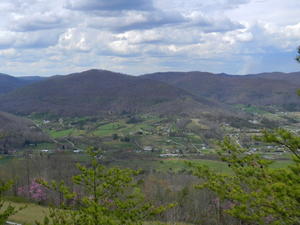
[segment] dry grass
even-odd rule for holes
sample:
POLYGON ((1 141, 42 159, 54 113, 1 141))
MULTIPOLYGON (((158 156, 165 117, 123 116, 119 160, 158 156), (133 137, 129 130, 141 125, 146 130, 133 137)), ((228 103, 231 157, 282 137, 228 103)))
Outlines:
POLYGON ((11 202, 6 204, 11 204, 12 206, 19 207, 27 206, 27 207, 19 212, 15 215, 12 216, 8 219, 11 221, 20 223, 23 225, 34 225, 36 220, 37 221, 42 222, 45 216, 49 212, 49 208, 34 204, 16 203, 11 202))

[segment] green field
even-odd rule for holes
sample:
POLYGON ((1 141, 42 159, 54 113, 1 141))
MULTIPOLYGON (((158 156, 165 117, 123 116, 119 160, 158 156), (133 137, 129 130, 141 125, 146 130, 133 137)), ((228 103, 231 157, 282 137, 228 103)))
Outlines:
POLYGON ((79 135, 84 133, 84 131, 75 129, 68 129, 64 130, 53 130, 49 131, 49 135, 53 138, 58 138, 70 136, 79 136, 79 135))
POLYGON ((240 109, 246 112, 250 113, 265 114, 266 112, 266 111, 258 107, 252 105, 248 105, 238 104, 234 106, 238 109, 240 109))
POLYGON ((127 124, 125 121, 121 120, 120 121, 114 122, 99 126, 96 130, 92 132, 93 135, 100 136, 111 136, 112 134, 127 135, 138 131, 141 129, 148 129, 152 127, 149 124, 145 123, 131 124, 127 124))
POLYGON ((0 156, 0 165, 1 165, 5 164, 9 162, 14 158, 12 156, 0 156))
MULTIPOLYGON (((116 161, 112 164, 115 166, 127 167, 136 169, 153 170, 160 172, 179 172, 192 170, 188 164, 188 163, 192 163, 194 165, 204 165, 219 172, 231 173, 231 169, 228 166, 228 164, 221 161, 215 160, 198 159, 194 160, 182 159, 175 158, 171 159, 152 160, 128 160, 116 161)), ((291 160, 276 160, 270 167, 276 169, 280 168, 284 168, 291 164, 291 160)))
POLYGON ((290 164, 291 166, 292 161, 290 160, 276 160, 272 165, 271 163, 271 168, 279 169, 280 168, 285 168, 289 166, 290 164))
POLYGON ((91 133, 97 136, 108 136, 114 134, 112 133, 117 133, 115 132, 124 126, 121 123, 117 122, 112 122, 114 123, 110 123, 100 126, 94 131, 91 133))
POLYGON ((177 172, 184 170, 189 170, 190 168, 188 164, 188 162, 190 162, 195 165, 204 165, 214 169, 217 171, 222 172, 229 172, 230 170, 226 163, 220 161, 210 160, 194 160, 174 159, 166 159, 168 160, 163 160, 156 164, 157 166, 157 170, 160 171, 166 171, 171 170, 177 172))

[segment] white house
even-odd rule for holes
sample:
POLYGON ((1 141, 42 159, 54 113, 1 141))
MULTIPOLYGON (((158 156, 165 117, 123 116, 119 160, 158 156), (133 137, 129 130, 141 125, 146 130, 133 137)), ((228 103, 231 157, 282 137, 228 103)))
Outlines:
POLYGON ((153 149, 153 147, 151 146, 146 146, 142 149, 145 151, 152 151, 153 149))

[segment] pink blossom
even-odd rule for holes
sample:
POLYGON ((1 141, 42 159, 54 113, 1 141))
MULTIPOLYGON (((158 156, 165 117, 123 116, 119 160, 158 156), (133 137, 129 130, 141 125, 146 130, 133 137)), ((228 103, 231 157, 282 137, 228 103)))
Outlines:
POLYGON ((25 186, 18 188, 18 194, 22 196, 26 196, 26 193, 27 195, 29 190, 29 192, 30 198, 38 202, 39 202, 43 201, 47 199, 46 191, 44 187, 40 184, 33 180, 28 189, 28 186, 25 186))

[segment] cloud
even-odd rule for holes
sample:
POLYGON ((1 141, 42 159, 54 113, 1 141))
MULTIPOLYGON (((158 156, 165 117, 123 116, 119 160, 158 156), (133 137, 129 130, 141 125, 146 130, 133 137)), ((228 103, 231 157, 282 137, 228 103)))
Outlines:
POLYGON ((0 49, 6 49, 12 47, 15 41, 14 35, 15 34, 9 31, 0 31, 0 49))
POLYGON ((136 44, 147 43, 156 43, 162 41, 163 38, 161 34, 158 32, 154 30, 139 31, 133 30, 135 31, 129 31, 124 33, 118 34, 115 37, 119 39, 120 40, 126 40, 130 43, 136 44))
POLYGON ((167 29, 170 27, 175 30, 179 29, 181 30, 188 29, 191 27, 197 28, 199 32, 204 32, 208 33, 213 32, 225 32, 244 28, 244 25, 238 22, 233 21, 225 16, 215 18, 213 17, 207 16, 202 13, 197 12, 193 12, 188 14, 182 14, 178 12, 174 12, 157 10, 156 11, 146 12, 141 12, 131 11, 124 13, 118 17, 112 16, 93 16, 87 20, 87 24, 89 27, 101 30, 103 29, 110 30, 116 33, 120 33, 132 30, 146 30, 157 29, 161 27, 167 29))
POLYGON ((67 9, 83 11, 124 11, 131 10, 144 11, 151 10, 153 9, 153 5, 152 0, 130 0, 128 1, 122 0, 73 0, 68 0, 65 6, 67 9))
POLYGON ((255 54, 259 53, 263 54, 268 53, 280 53, 284 54, 289 51, 294 51, 297 46, 300 39, 300 23, 284 26, 279 26, 271 23, 265 22, 257 22, 257 23, 250 25, 243 34, 240 38, 245 41, 239 45, 239 52, 245 54, 255 54))
POLYGON ((115 32, 122 32, 132 30, 143 30, 155 28, 162 26, 169 26, 181 24, 186 22, 186 19, 180 14, 175 12, 173 13, 168 12, 164 12, 157 10, 158 11, 146 12, 128 12, 118 17, 94 17, 89 20, 88 25, 91 27, 98 29, 106 29, 111 30, 115 32))
POLYGON ((92 46, 91 47, 92 42, 90 43, 88 39, 89 38, 87 32, 81 31, 79 29, 71 28, 69 29, 59 37, 58 46, 59 48, 67 50, 84 51, 88 51, 90 50, 92 46))
POLYGON ((232 20, 227 17, 224 16, 220 17, 213 17, 205 16, 203 13, 199 12, 193 12, 185 16, 191 21, 187 24, 190 26, 198 27, 200 29, 204 32, 210 33, 211 32, 224 32, 246 28, 241 23, 232 21, 232 20))
POLYGON ((38 32, 23 33, 17 32, 5 31, 1 31, 0 34, 0 49, 8 49, 12 48, 19 49, 30 48, 34 49, 45 48, 56 44, 58 40, 59 33, 55 32, 50 33, 38 32))
POLYGON ((0 55, 1 61, 0 72, 24 74, 57 74, 73 72, 90 68, 102 68, 137 74, 162 70, 200 70, 205 71, 235 73, 257 71, 275 68, 285 71, 299 70, 299 65, 294 65, 293 56, 300 39, 299 9, 300 5, 298 0, 283 1, 279 0, 213 0, 207 1, 191 0, 187 1, 173 0, 42 0, 0 0, 0 7, 1 16, 0 25, 0 55), (277 59, 268 61, 269 56, 277 59), (286 67, 282 66, 279 62, 285 62, 286 67), (291 59, 291 64, 287 63, 291 59))
POLYGON ((15 41, 14 47, 17 48, 29 48, 33 49, 46 48, 57 44, 59 33, 57 32, 46 33, 44 32, 31 32, 29 33, 17 33, 15 37, 16 40, 15 41))
POLYGON ((212 1, 207 1, 204 3, 202 3, 202 5, 203 7, 219 9, 228 9, 237 8, 242 5, 244 5, 252 1, 250 0, 210 0, 212 1))
POLYGON ((53 29, 57 29, 62 27, 66 25, 67 24, 67 20, 55 14, 49 13, 44 14, 38 13, 37 13, 33 15, 26 15, 19 17, 13 21, 14 26, 11 28, 17 31, 24 32, 31 31, 44 30, 53 29))
POLYGON ((9 11, 14 9, 14 5, 10 2, 0 2, 0 12, 4 12, 9 11))
POLYGON ((209 13, 214 12, 223 13, 224 10, 230 10, 238 8, 243 5, 247 5, 249 3, 254 0, 211 0, 207 1, 191 0, 187 1, 161 0, 155 0, 154 5, 159 8, 162 8, 172 10, 176 10, 182 12, 189 12, 193 11, 198 12, 200 11, 209 13))

